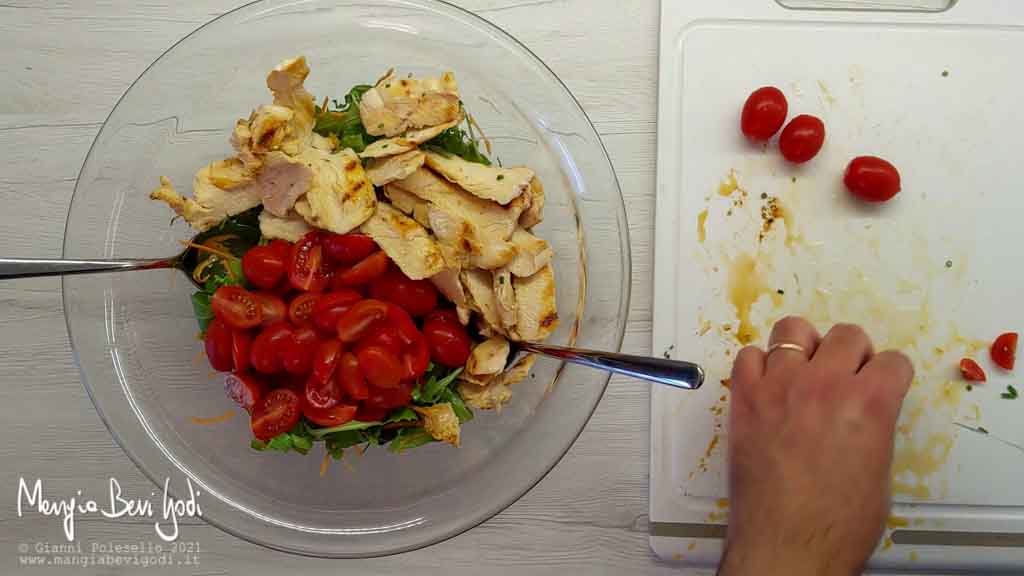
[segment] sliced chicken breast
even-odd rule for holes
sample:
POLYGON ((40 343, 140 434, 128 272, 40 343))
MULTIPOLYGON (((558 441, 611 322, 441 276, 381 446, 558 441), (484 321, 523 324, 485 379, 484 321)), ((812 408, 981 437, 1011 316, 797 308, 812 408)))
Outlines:
POLYGON ((433 152, 426 152, 426 164, 446 179, 477 197, 494 201, 502 205, 506 205, 529 189, 535 173, 530 169, 525 167, 506 168, 486 165, 467 161, 456 155, 433 152))
POLYGON ((455 76, 449 71, 441 76, 421 79, 407 78, 399 79, 390 74, 382 79, 361 98, 359 106, 360 117, 369 135, 391 137, 410 130, 434 126, 452 121, 462 112, 455 76))
POLYGON ((312 230, 303 217, 295 212, 290 212, 284 217, 276 216, 265 210, 260 213, 259 218, 260 231, 263 237, 269 239, 282 239, 291 242, 296 242, 312 230))
POLYGON ((296 208, 312 226, 340 234, 345 234, 357 228, 373 215, 377 203, 374 188, 367 178, 358 157, 349 148, 333 154, 314 148, 307 148, 298 158, 316 174, 305 197, 309 207, 308 214, 296 208))
POLYGON ((508 268, 501 268, 493 271, 493 288, 498 315, 503 328, 507 331, 511 330, 515 326, 517 319, 516 297, 513 285, 513 278, 511 273, 508 268))
POLYGON ((535 176, 530 184, 530 190, 531 204, 521 215, 519 219, 519 223, 523 228, 530 229, 542 221, 546 198, 544 188, 538 177, 535 176))
POLYGON ((458 307, 466 304, 466 293, 459 277, 459 270, 455 268, 445 268, 445 269, 430 277, 432 283, 442 295, 458 307))
POLYGON ((460 276, 463 284, 469 297, 468 302, 470 307, 481 314, 484 324, 498 334, 504 333, 497 308, 497 304, 493 288, 492 274, 484 270, 473 269, 471 270, 463 270, 460 276))
POLYGON ((424 165, 425 155, 417 149, 405 153, 389 157, 369 160, 366 170, 367 176, 374 186, 384 186, 391 182, 405 178, 424 165))
POLYGON ((259 205, 262 200, 258 187, 249 185, 252 181, 239 160, 235 158, 213 162, 198 171, 193 180, 193 198, 187 198, 179 195, 167 177, 160 177, 161 186, 150 194, 151 199, 163 201, 195 229, 200 232, 209 229, 226 218, 240 213, 259 205))
POLYGON ((558 325, 554 272, 549 263, 533 275, 525 278, 514 277, 513 282, 515 293, 517 314, 514 335, 518 339, 528 341, 541 341, 548 337, 558 325))
POLYGON ((430 406, 413 406, 414 410, 423 417, 424 430, 436 440, 449 443, 456 447, 460 446, 460 423, 450 403, 441 403, 430 406))
POLYGON ((529 374, 537 358, 531 354, 523 357, 505 372, 488 379, 460 378, 457 389, 466 404, 471 407, 484 410, 498 410, 511 399, 511 391, 509 387, 525 379, 529 374))
POLYGON ((445 263, 439 245, 422 226, 387 204, 379 203, 372 217, 361 226, 361 231, 371 237, 398 266, 406 276, 415 280, 429 278, 445 270, 445 263))
POLYGON ((447 129, 457 126, 465 117, 460 113, 458 117, 451 121, 432 127, 409 131, 399 136, 378 140, 368 145, 360 154, 360 158, 378 158, 390 156, 416 149, 418 145, 429 141, 438 136, 447 129))
POLYGON ((533 235, 522 228, 516 228, 509 240, 517 253, 508 266, 512 274, 518 277, 526 277, 531 276, 552 260, 553 251, 546 241, 533 235))
POLYGON ((309 166, 282 153, 275 151, 268 154, 264 157, 263 166, 252 185, 257 186, 265 209, 275 216, 284 217, 290 212, 296 200, 309 191, 315 174, 309 166))
POLYGON ((466 365, 466 372, 475 375, 491 375, 500 373, 505 367, 510 351, 510 343, 503 337, 494 337, 477 344, 473 349, 466 365))

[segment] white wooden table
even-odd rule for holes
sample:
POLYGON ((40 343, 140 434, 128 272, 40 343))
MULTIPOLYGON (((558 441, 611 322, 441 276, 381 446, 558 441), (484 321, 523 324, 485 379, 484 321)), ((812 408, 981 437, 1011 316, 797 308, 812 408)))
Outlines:
MULTIPOLYGON (((0 573, 7 574, 213 574, 449 574, 679 574, 679 569, 653 560, 647 545, 648 390, 642 385, 615 377, 591 422, 570 452, 546 479, 505 512, 469 532, 428 549, 387 558, 361 561, 316 560, 266 550, 194 521, 182 527, 182 539, 199 542, 198 566, 167 568, 26 568, 18 565, 19 545, 64 541, 59 520, 29 513, 19 519, 15 506, 19 478, 43 480, 46 491, 58 496, 105 494, 109 477, 117 477, 128 494, 147 495, 152 487, 111 438, 82 387, 66 335, 58 280, 41 279, 0 283, 0 495, 0 573)), ((60 257, 65 217, 78 171, 101 123, 129 84, 168 47, 201 24, 241 3, 237 0, 171 1, 83 0, 10 0, 0 3, 0 253, 9 256, 60 257)), ((658 13, 657 0, 465 0, 457 2, 503 27, 533 50, 563 79, 595 123, 611 155, 626 199, 633 255, 633 293, 625 351, 650 353, 652 236, 654 200, 658 13)), ((125 543, 154 540, 150 520, 89 518, 77 520, 78 541, 125 543)))

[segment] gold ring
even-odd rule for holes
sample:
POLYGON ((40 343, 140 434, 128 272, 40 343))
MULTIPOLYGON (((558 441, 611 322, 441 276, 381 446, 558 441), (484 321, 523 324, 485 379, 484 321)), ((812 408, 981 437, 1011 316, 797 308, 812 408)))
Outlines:
POLYGON ((782 342, 771 345, 768 349, 766 354, 769 355, 777 350, 790 350, 799 352, 806 356, 808 351, 802 346, 794 343, 782 342))

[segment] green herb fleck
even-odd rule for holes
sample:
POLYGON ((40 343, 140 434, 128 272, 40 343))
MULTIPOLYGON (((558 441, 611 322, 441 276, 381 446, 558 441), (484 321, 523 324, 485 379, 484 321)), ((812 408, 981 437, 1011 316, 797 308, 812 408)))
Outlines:
POLYGON ((947 260, 945 263, 945 267, 947 268, 951 268, 953 267, 953 263, 952 260, 947 260))
POLYGON ((500 181, 504 180, 505 176, 502 174, 500 174, 496 176, 496 180, 499 181, 500 181))
POLYGON ((780 289, 782 288, 778 289, 777 290, 777 294, 782 295, 786 294, 785 293, 784 289, 780 289))
POLYGON ((1001 394, 1001 399, 1018 399, 1018 392, 1016 388, 1012 385, 1008 385, 1006 391, 1001 394))
POLYGON ((941 72, 942 77, 948 77, 949 75, 949 71, 947 70, 943 70, 942 74, 941 72))

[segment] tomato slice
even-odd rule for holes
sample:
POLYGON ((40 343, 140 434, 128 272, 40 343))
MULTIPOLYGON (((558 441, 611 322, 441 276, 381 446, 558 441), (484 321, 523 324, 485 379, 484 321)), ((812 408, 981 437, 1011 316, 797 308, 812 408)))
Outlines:
POLYGON ((335 263, 352 264, 360 261, 379 249, 377 245, 369 236, 359 234, 326 234, 323 243, 328 258, 335 263))
POLYGON ((401 307, 411 315, 417 317, 423 317, 436 308, 438 301, 438 292, 431 282, 427 280, 412 280, 396 268, 392 268, 371 283, 370 292, 372 298, 391 302, 401 307))
POLYGON ((309 420, 315 424, 325 427, 332 427, 344 424, 354 419, 357 411, 357 405, 351 405, 341 404, 328 408, 317 408, 308 404, 303 404, 303 415, 309 420))
POLYGON ((257 326, 262 322, 262 308, 260 302, 247 290, 238 286, 222 286, 215 292, 211 302, 212 310, 215 316, 223 320, 233 328, 245 329, 257 326))
POLYGON ((252 342, 252 336, 248 331, 242 330, 234 330, 232 333, 232 347, 233 369, 238 372, 244 372, 248 370, 250 366, 250 357, 252 342))
POLYGON ((312 377, 321 382, 325 382, 331 378, 334 372, 336 366, 344 350, 341 342, 336 339, 331 339, 320 343, 313 358, 312 369, 312 377))
POLYGON ((313 359, 319 344, 319 340, 315 331, 307 327, 302 327, 294 330, 290 339, 284 340, 281 344, 280 356, 284 370, 290 374, 301 375, 308 375, 312 372, 313 359))
POLYGON ((298 422, 301 415, 301 402, 299 396, 288 388, 277 388, 266 395, 256 404, 253 410, 251 420, 251 427, 254 435, 257 439, 265 441, 291 429, 298 422))
POLYGON ((254 406, 260 401, 264 394, 265 387, 261 381, 254 375, 248 373, 238 372, 225 375, 224 384, 225 391, 228 397, 251 414, 254 406))
POLYGON ((272 374, 282 371, 282 362, 280 354, 283 342, 291 338, 292 330, 286 323, 282 322, 263 329, 253 340, 250 357, 253 368, 258 372, 265 374, 272 374))
POLYGON ((391 388, 371 388, 370 395, 363 403, 368 407, 389 410, 407 405, 411 403, 411 395, 413 384, 409 381, 403 381, 397 387, 391 388))
POLYGON ((355 303, 362 299, 362 295, 354 290, 344 289, 323 294, 317 303, 313 311, 312 318, 317 328, 326 333, 334 333, 337 329, 339 319, 355 303))
POLYGON ((431 357, 435 363, 448 367, 457 368, 465 365, 471 351, 471 341, 465 327, 459 323, 445 320, 432 319, 425 322, 423 328, 423 333, 426 338, 429 348, 431 357))
POLYGON ((321 292, 327 287, 330 281, 330 270, 323 254, 323 248, 321 242, 321 234, 315 230, 308 233, 291 248, 288 270, 289 282, 294 288, 307 292, 321 292))
POLYGON ((266 289, 272 289, 278 284, 286 271, 287 259, 287 254, 278 248, 268 245, 264 246, 256 246, 248 250, 242 257, 242 269, 246 279, 255 286, 266 289))
POLYGON ((384 274, 388 269, 390 260, 386 254, 382 251, 378 251, 365 258, 348 269, 337 274, 338 282, 344 286, 350 286, 366 284, 374 280, 384 274))
POLYGON ((272 293, 259 291, 252 293, 253 297, 259 302, 262 312, 263 318, 261 324, 264 326, 268 326, 284 320, 287 314, 287 307, 281 297, 272 293))
POLYGON ((338 405, 342 399, 342 389, 336 378, 331 377, 324 381, 319 381, 316 377, 312 377, 307 380, 304 390, 304 403, 315 408, 325 409, 338 405))
POLYGON ((387 416, 390 410, 387 408, 371 406, 364 402, 359 405, 355 418, 361 422, 379 422, 384 420, 387 416))
POLYGON ((366 400, 369 396, 369 389, 364 376, 359 366, 358 360, 356 356, 350 352, 346 352, 340 359, 336 375, 336 377, 345 396, 350 399, 355 400, 366 400))
POLYGON ((990 355, 994 363, 1006 370, 1014 370, 1016 353, 1018 342, 1018 333, 1004 333, 997 337, 990 349, 990 355))
POLYGON ((388 304, 377 300, 368 299, 359 301, 354 304, 340 316, 336 326, 338 337, 342 342, 350 343, 358 340, 364 336, 374 324, 386 317, 388 312, 388 304))
POLYGON ((986 375, 980 365, 972 359, 968 358, 964 358, 960 362, 959 366, 962 377, 968 381, 973 381, 982 382, 986 381, 986 375))
POLYGON ((217 371, 223 372, 230 371, 234 367, 232 330, 221 318, 214 318, 207 327, 204 344, 207 357, 212 368, 217 371))
POLYGON ((301 327, 314 327, 313 312, 321 296, 319 293, 305 293, 294 298, 289 305, 288 310, 288 318, 293 325, 301 327))
POLYGON ((356 353, 360 369, 368 382, 373 386, 379 388, 397 388, 404 374, 404 370, 400 360, 396 355, 381 347, 369 346, 359 349, 356 353))

